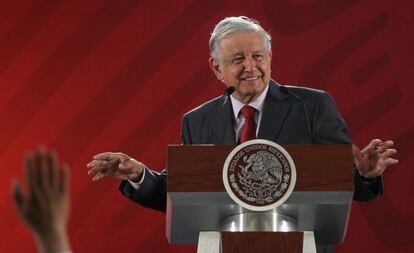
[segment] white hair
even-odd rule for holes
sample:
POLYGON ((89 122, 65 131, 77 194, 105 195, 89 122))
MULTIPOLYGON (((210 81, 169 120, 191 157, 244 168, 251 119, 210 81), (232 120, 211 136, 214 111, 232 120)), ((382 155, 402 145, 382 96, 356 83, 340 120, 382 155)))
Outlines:
POLYGON ((259 22, 253 19, 243 16, 238 17, 227 17, 220 21, 215 27, 211 35, 209 43, 210 49, 210 56, 216 60, 220 59, 219 58, 219 44, 223 38, 229 35, 233 34, 251 32, 257 32, 262 36, 265 46, 266 53, 271 50, 271 36, 260 26, 259 22))

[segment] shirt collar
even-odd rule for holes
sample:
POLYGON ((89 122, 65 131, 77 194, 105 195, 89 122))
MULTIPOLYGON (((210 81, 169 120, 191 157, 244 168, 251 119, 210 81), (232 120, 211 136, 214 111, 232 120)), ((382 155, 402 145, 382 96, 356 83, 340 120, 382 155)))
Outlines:
MULTIPOLYGON (((268 84, 264 91, 253 101, 248 104, 250 106, 251 106, 256 109, 259 113, 262 111, 264 103, 265 98, 270 84, 268 84)), ((230 97, 232 105, 234 115, 235 119, 237 119, 240 111, 245 104, 236 99, 232 94, 230 97)))

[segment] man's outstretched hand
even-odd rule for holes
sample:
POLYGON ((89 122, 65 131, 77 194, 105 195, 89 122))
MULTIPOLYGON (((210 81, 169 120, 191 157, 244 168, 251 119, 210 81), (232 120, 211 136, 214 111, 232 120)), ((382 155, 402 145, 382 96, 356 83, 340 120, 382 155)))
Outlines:
POLYGON ((363 149, 361 150, 355 145, 352 146, 355 165, 359 172, 361 176, 368 178, 374 178, 381 175, 385 170, 389 166, 394 165, 398 163, 397 159, 391 157, 396 154, 397 150, 393 147, 394 143, 392 140, 382 141, 378 139, 374 139, 363 149))
POLYGON ((89 169, 88 174, 92 177, 92 181, 97 181, 105 177, 111 177, 117 179, 126 180, 130 180, 135 182, 139 182, 142 176, 145 166, 141 163, 127 155, 122 153, 104 152, 94 156, 92 161, 87 164, 87 168, 89 169))

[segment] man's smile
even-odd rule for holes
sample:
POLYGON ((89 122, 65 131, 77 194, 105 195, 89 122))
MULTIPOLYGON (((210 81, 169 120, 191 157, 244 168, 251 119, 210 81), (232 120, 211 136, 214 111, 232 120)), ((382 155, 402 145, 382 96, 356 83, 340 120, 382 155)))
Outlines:
POLYGON ((246 81, 251 81, 259 79, 261 76, 255 76, 251 77, 247 77, 241 78, 241 80, 246 81))

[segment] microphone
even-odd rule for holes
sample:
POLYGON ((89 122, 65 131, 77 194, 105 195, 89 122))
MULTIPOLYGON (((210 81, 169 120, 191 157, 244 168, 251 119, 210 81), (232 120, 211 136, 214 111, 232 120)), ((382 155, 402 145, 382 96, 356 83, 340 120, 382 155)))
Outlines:
POLYGON ((235 90, 234 86, 230 86, 225 90, 225 94, 224 95, 230 96, 235 90))
POLYGON ((229 86, 225 91, 223 95, 218 99, 215 105, 212 118, 210 125, 210 126, 207 139, 206 144, 209 144, 209 142, 211 138, 214 121, 217 113, 218 106, 222 98, 224 98, 225 99, 223 103, 226 102, 229 97, 235 90, 236 89, 232 86, 229 86))
POLYGON ((313 143, 313 138, 311 129, 310 124, 309 116, 308 115, 306 103, 298 96, 289 90, 286 86, 280 85, 279 90, 283 93, 295 98, 296 99, 302 103, 304 112, 305 113, 305 117, 307 125, 308 134, 311 139, 311 143, 313 143))

